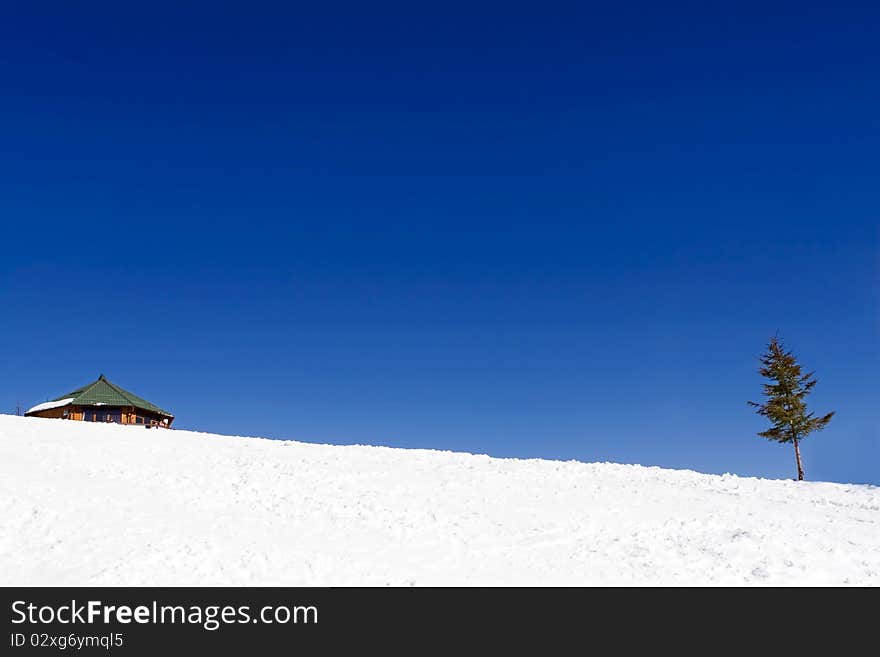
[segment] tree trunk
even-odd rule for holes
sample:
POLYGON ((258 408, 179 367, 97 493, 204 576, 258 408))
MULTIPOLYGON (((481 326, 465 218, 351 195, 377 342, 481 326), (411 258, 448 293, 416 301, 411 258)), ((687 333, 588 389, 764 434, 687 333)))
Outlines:
POLYGON ((796 457, 798 474, 798 481, 804 480, 804 475, 799 447, 798 439, 795 437, 793 440, 796 457))

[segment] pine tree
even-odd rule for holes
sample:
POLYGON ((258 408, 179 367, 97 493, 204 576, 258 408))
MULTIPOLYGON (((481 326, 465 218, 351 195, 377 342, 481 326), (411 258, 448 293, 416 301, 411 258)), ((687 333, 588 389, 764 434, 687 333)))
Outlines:
POLYGON ((758 372, 771 382, 763 384, 763 393, 768 399, 763 405, 749 400, 748 404, 756 408, 757 414, 768 418, 773 425, 768 429, 757 434, 760 436, 784 443, 793 442, 795 452, 799 481, 804 479, 804 475, 799 446, 799 442, 812 432, 823 429, 834 415, 833 411, 819 418, 807 411, 805 399, 816 384, 813 372, 802 374, 801 367, 792 353, 785 350, 778 337, 774 336, 769 343, 767 352, 761 356, 761 367, 758 372))

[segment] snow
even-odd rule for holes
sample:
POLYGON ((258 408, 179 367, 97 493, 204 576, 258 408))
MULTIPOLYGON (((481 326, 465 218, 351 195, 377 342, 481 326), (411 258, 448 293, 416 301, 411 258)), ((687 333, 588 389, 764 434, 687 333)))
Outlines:
POLYGON ((720 476, 634 465, 505 459, 463 453, 356 446, 336 446, 213 435, 202 433, 0 415, 0 585, 317 585, 880 585, 880 487, 720 476))
POLYGON ((48 401, 34 406, 26 411, 28 413, 47 410, 65 406, 69 404, 74 400, 72 398, 53 401, 48 401))

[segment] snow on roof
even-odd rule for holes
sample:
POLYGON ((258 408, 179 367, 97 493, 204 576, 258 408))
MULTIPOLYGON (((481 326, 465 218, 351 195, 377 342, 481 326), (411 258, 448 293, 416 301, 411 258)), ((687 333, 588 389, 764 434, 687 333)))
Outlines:
POLYGON ((68 405, 74 400, 72 398, 58 400, 45 402, 34 406, 25 412, 29 413, 47 410, 68 405))

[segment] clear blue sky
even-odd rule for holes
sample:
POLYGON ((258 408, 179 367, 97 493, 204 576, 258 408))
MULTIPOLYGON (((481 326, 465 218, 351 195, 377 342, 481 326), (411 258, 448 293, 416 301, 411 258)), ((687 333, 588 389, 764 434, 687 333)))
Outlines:
POLYGON ((789 479, 796 474, 792 450, 755 436, 766 424, 745 403, 761 396, 757 357, 776 330, 820 380, 811 401, 816 411, 837 410, 835 421, 803 446, 807 478, 880 483, 878 256, 880 252, 880 10, 788 4, 700 3, 358 4, 283 3, 16 3, 0 8, 0 241, 0 406, 4 412, 57 396, 101 374, 176 413, 178 428, 315 441, 463 450, 507 456, 630 462, 789 479))

